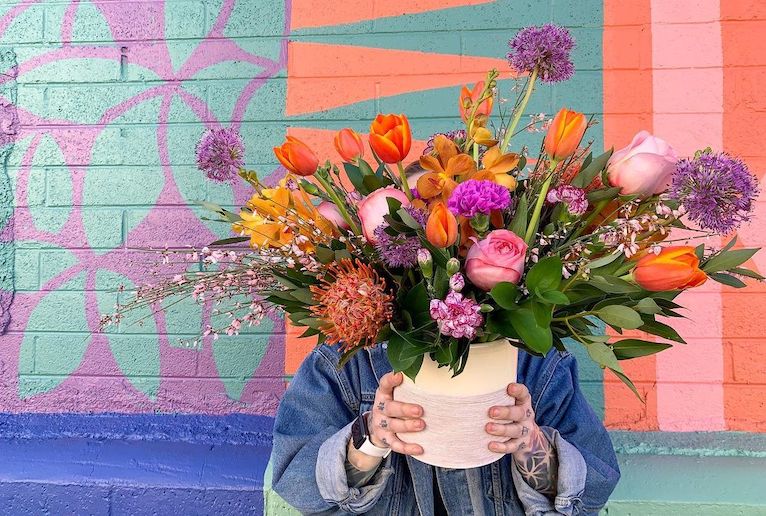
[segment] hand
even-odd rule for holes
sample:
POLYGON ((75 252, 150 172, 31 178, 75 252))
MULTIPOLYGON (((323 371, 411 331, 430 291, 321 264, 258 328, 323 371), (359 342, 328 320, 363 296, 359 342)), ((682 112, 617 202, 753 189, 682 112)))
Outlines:
POLYGON ((422 431, 425 427, 425 422, 419 417, 423 415, 423 408, 418 405, 400 402, 393 400, 393 389, 403 382, 403 373, 386 373, 381 379, 375 397, 373 408, 368 417, 368 426, 372 443, 379 447, 389 447, 395 452, 406 455, 419 455, 423 453, 421 445, 405 443, 395 435, 400 432, 415 432, 422 431))
POLYGON ((502 421, 487 423, 486 430, 490 435, 497 436, 498 440, 489 443, 489 449, 497 453, 513 454, 516 459, 524 458, 531 448, 532 437, 537 435, 540 431, 534 419, 534 412, 531 405, 531 397, 527 387, 522 384, 513 383, 508 385, 507 394, 515 399, 515 405, 491 407, 488 414, 491 418, 502 421))

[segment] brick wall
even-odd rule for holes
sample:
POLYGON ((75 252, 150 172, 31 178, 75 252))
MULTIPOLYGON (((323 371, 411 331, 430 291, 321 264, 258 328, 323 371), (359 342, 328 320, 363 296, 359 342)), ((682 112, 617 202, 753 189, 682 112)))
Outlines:
MULTIPOLYGON (((189 348, 180 341, 198 332, 208 313, 189 303, 106 335, 92 336, 100 314, 109 311, 119 296, 116 286, 146 281, 147 247, 201 245, 227 234, 228 228, 204 220, 192 201, 203 199, 234 206, 248 198, 246 187, 209 184, 194 167, 194 145, 206 127, 236 127, 246 137, 248 166, 273 181, 281 174, 270 151, 287 131, 307 140, 321 155, 332 157, 332 132, 347 125, 364 133, 376 112, 405 112, 411 118, 417 150, 434 131, 456 128, 456 98, 459 85, 476 82, 491 66, 506 72, 507 39, 520 27, 552 21, 569 26, 578 43, 574 56, 577 73, 570 82, 539 88, 528 111, 552 113, 563 105, 601 117, 594 146, 624 146, 639 129, 650 129, 686 154, 708 144, 745 157, 759 175, 766 166, 759 135, 764 132, 764 59, 759 45, 766 26, 766 12, 759 2, 742 0, 530 1, 508 0, 348 0, 341 3, 316 0, 153 0, 130 2, 114 0, 2 0, 0 6, 0 140, 6 160, 0 174, 0 346, 0 412, 240 413, 273 416, 288 375, 295 371, 311 342, 301 342, 279 319, 244 334, 189 348)), ((683 299, 696 315, 679 328, 690 342, 660 356, 631 362, 625 368, 648 398, 643 406, 618 382, 583 360, 582 387, 624 450, 677 450, 684 446, 661 431, 710 431, 734 455, 758 455, 754 448, 731 438, 729 431, 763 432, 766 415, 766 359, 761 344, 766 338, 759 317, 766 302, 761 286, 742 293, 712 285, 683 299)), ((740 245, 763 245, 764 203, 758 203, 756 222, 741 231, 740 245)), ((700 455, 720 453, 705 443, 692 446, 700 455)), ((753 266, 763 272, 766 258, 758 255, 753 266)), ((500 87, 513 86, 506 73, 500 87)), ((526 134, 519 143, 540 137, 526 134)))

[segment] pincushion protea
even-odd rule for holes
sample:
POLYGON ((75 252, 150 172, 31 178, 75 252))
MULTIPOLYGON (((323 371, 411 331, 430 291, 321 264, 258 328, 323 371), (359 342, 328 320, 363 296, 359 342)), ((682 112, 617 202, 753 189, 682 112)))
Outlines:
POLYGON ((321 331, 326 335, 327 344, 341 343, 344 352, 353 347, 374 345, 379 332, 391 319, 393 312, 393 296, 388 293, 385 282, 372 268, 358 260, 345 259, 328 266, 328 274, 323 277, 320 284, 311 286, 311 293, 318 304, 312 307, 312 313, 322 321, 321 331))

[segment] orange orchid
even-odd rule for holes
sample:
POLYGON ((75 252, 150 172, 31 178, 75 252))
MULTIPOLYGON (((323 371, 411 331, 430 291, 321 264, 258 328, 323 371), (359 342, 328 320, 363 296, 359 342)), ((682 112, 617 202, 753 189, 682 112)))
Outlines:
POLYGON ((299 243, 299 247, 304 250, 314 249, 312 243, 317 237, 312 230, 316 227, 323 235, 332 236, 338 233, 337 226, 320 214, 308 195, 301 187, 288 186, 294 180, 288 176, 281 181, 276 188, 261 188, 246 204, 246 209, 240 212, 241 221, 234 223, 233 228, 236 232, 251 236, 251 247, 279 247, 294 242, 299 233, 303 237, 299 243))
POLYGON ((460 153, 455 143, 444 135, 437 135, 434 141, 434 147, 438 156, 427 155, 420 157, 420 166, 428 171, 417 180, 417 189, 420 196, 424 199, 431 199, 439 196, 446 201, 457 184, 455 177, 475 172, 475 163, 469 155, 460 153))
POLYGON ((471 174, 470 178, 480 180, 489 180, 506 187, 511 191, 515 190, 518 181, 508 173, 516 168, 520 160, 520 155, 513 153, 502 154, 499 146, 496 145, 486 151, 482 159, 483 168, 471 174))

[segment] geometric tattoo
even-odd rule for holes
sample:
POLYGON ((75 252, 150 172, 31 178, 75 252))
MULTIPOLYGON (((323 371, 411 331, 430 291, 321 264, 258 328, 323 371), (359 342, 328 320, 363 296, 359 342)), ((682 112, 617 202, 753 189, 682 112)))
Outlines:
POLYGON ((529 448, 523 460, 514 460, 517 468, 528 485, 537 491, 553 499, 557 493, 557 484, 558 462, 556 450, 547 439, 543 432, 538 429, 530 438, 529 448))

